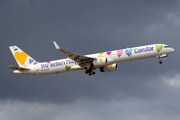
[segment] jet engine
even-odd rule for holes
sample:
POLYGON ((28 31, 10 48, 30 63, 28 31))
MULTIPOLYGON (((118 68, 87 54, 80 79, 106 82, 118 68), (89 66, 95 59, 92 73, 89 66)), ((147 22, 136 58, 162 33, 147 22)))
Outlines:
POLYGON ((117 64, 116 63, 102 67, 100 67, 100 71, 103 72, 112 72, 117 70, 118 68, 117 69, 117 64))

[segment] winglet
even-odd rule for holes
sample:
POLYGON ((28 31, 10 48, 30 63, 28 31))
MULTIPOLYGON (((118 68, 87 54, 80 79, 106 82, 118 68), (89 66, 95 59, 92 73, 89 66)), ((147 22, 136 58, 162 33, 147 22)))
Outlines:
POLYGON ((57 50, 60 50, 60 48, 54 40, 53 42, 57 50))

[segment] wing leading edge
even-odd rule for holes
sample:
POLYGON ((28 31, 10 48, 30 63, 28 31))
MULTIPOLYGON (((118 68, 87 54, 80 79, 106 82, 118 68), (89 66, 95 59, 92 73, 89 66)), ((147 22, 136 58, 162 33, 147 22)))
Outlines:
POLYGON ((80 64, 93 61, 95 58, 88 57, 78 54, 67 51, 60 48, 54 40, 53 42, 54 44, 57 50, 58 50, 66 55, 66 57, 72 59, 72 60, 78 62, 76 63, 80 64))

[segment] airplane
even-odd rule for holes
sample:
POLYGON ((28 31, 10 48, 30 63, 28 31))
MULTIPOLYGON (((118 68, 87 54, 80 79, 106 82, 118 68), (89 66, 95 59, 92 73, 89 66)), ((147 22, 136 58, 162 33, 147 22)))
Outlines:
POLYGON ((159 64, 162 64, 161 58, 167 57, 167 56, 175 51, 174 49, 169 46, 165 44, 154 44, 130 48, 122 49, 111 51, 96 53, 95 54, 83 55, 78 54, 61 49, 55 41, 53 41, 56 49, 65 54, 67 58, 63 59, 56 60, 44 62, 38 62, 23 51, 18 47, 14 45, 9 47, 15 59, 19 66, 20 67, 12 66, 7 66, 15 71, 12 72, 19 74, 36 75, 42 75, 55 74, 72 71, 79 70, 85 70, 85 73, 90 75, 94 75, 95 73, 95 69, 99 67, 101 72, 112 72, 118 70, 117 63, 142 59, 154 57, 157 57, 159 61, 159 64))

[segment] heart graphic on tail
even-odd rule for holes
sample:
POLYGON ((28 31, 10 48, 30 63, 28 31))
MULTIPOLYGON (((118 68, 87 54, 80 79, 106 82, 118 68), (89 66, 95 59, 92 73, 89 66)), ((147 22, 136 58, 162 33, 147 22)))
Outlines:
POLYGON ((27 58, 27 54, 26 53, 22 51, 20 54, 20 52, 16 52, 15 55, 16 60, 21 64, 24 65, 25 62, 27 58))
POLYGON ((33 63, 34 60, 33 59, 29 59, 29 64, 33 63))

